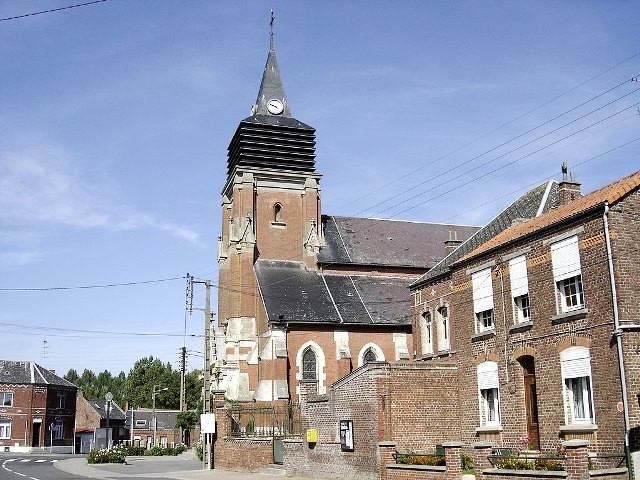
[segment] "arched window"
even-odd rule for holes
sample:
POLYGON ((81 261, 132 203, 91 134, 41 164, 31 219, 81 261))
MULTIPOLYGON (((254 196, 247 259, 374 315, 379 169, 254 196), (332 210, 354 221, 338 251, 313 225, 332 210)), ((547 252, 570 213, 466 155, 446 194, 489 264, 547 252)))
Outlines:
POLYGON ((317 373, 317 359, 316 355, 314 351, 310 346, 304 352, 302 358, 302 380, 313 381, 317 381, 318 378, 317 373))
POLYGON ((378 361, 376 353, 373 348, 369 347, 365 352, 363 356, 363 363, 369 363, 378 361))
POLYGON ((450 350, 450 327, 448 307, 444 306, 437 310, 438 316, 438 350, 443 351, 450 350))
POLYGON ((433 340, 432 321, 430 312, 424 312, 421 317, 421 325, 420 325, 422 344, 422 350, 421 354, 424 355, 433 353, 433 340))
POLYGON ((278 203, 277 202, 274 206, 274 222, 278 222, 281 223, 282 221, 282 205, 278 203))

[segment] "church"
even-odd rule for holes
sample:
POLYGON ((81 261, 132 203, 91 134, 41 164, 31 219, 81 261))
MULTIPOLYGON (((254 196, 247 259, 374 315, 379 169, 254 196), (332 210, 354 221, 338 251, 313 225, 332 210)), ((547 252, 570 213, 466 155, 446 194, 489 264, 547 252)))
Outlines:
POLYGON ((322 213, 321 174, 316 167, 315 128, 293 117, 277 61, 272 34, 267 59, 257 96, 249 117, 241 121, 228 147, 227 176, 222 191, 222 224, 218 244, 219 284, 214 388, 225 393, 226 399, 242 402, 296 403, 304 396, 325 395, 330 385, 365 364, 378 361, 392 362, 412 360, 414 356, 409 286, 476 231, 477 227, 331 215, 322 213))

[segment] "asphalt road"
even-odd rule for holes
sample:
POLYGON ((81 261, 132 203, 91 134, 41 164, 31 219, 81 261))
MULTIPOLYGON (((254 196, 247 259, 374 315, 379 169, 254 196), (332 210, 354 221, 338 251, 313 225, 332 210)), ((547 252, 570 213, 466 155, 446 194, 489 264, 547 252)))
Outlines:
POLYGON ((40 456, 36 455, 4 455, 0 457, 0 480, 46 480, 44 479, 60 480, 71 479, 76 480, 83 477, 72 475, 55 468, 55 463, 69 456, 47 455, 40 456))

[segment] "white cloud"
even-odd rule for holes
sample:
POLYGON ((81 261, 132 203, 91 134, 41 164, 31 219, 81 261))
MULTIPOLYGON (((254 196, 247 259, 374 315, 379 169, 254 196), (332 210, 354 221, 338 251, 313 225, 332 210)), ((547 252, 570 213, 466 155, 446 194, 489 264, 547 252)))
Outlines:
POLYGON ((45 256, 45 252, 39 251, 19 251, 15 252, 0 252, 0 264, 17 266, 21 266, 37 262, 38 261, 45 256))
POLYGON ((125 205, 121 201, 113 191, 100 182, 85 177, 82 172, 76 171, 66 155, 58 149, 49 147, 43 147, 0 155, 0 218, 19 225, 30 226, 47 224, 69 226, 88 229, 101 228, 115 231, 120 230, 153 229, 168 233, 191 243, 198 243, 198 233, 182 226, 156 219, 150 214, 138 212, 125 205))

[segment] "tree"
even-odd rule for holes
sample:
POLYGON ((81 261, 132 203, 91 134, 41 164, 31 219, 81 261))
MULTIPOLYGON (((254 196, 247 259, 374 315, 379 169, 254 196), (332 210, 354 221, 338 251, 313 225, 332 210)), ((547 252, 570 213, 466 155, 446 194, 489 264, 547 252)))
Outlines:
POLYGON ((150 356, 142 358, 135 363, 124 383, 124 398, 132 406, 138 408, 142 407, 151 408, 152 404, 152 394, 154 386, 168 390, 156 395, 156 408, 164 408, 177 409, 179 405, 180 373, 176 371, 174 372, 170 364, 163 365, 159 359, 150 356))
POLYGON ((176 428, 180 428, 186 430, 191 430, 194 426, 198 424, 199 419, 197 413, 194 411, 184 411, 178 413, 176 419, 176 428))

